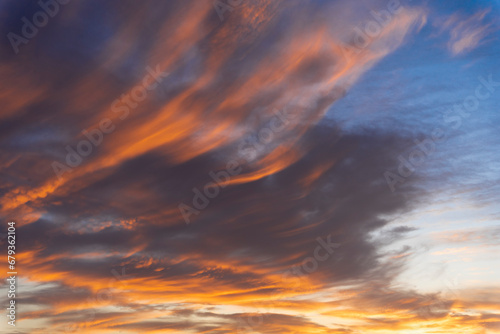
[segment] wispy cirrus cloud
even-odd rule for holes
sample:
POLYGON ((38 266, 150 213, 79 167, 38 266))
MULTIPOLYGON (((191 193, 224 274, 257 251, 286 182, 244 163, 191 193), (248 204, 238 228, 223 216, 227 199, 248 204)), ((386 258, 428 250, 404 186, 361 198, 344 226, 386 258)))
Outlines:
POLYGON ((493 25, 485 20, 486 16, 492 11, 488 9, 484 9, 471 16, 467 16, 459 13, 455 13, 445 20, 441 26, 441 31, 446 31, 449 35, 449 40, 447 46, 452 55, 457 56, 471 51, 488 41, 486 39, 493 30, 493 25))
MULTIPOLYGON (((409 234, 421 230, 407 224, 393 225, 394 217, 405 216, 428 201, 433 190, 420 187, 425 175, 415 175, 393 193, 385 183, 382 172, 399 164, 398 155, 413 144, 414 132, 427 130, 419 121, 428 111, 426 86, 417 80, 416 98, 406 103, 419 106, 413 120, 389 129, 375 126, 385 122, 384 114, 371 107, 380 97, 396 105, 391 93, 373 89, 362 97, 369 101, 362 110, 375 118, 359 127, 348 127, 339 115, 348 114, 352 107, 337 108, 340 100, 360 99, 359 88, 377 65, 406 58, 397 53, 424 31, 430 8, 396 1, 347 2, 343 1, 248 1, 232 10, 221 23, 212 2, 178 0, 165 2, 145 1, 75 2, 67 5, 37 37, 24 46, 21 58, 0 52, 2 63, 0 126, 1 217, 18 221, 19 261, 22 265, 20 324, 33 333, 117 333, 239 333, 384 333, 426 330, 473 334, 494 326, 498 303, 486 300, 480 288, 469 299, 457 300, 396 282, 418 249, 409 243, 388 250, 395 242, 406 242, 409 234), (241 173, 222 187, 209 206, 187 227, 177 205, 181 202, 192 203, 194 188, 204 188, 211 171, 221 171, 233 158, 240 163, 241 173), (82 131, 91 128, 105 117, 118 125, 80 166, 58 178, 50 166, 53 161, 65 162, 65 148, 86 139, 82 131), (170 75, 122 120, 127 95, 144 79, 144 67, 155 64, 170 75), (313 270, 286 278, 285 273, 305 266, 317 248, 317 239, 329 237, 341 246, 313 270), (254 140, 275 115, 274 110, 292 109, 295 117, 266 145, 254 140), (354 47, 356 28, 375 24, 381 27, 366 46, 346 55, 345 48, 354 47), (369 11, 377 10, 376 18, 395 6, 399 9, 381 24, 369 11), (239 153, 242 146, 256 154, 251 162, 239 153), (466 300, 475 313, 466 313, 466 300)), ((457 32, 454 49, 464 52, 484 34, 451 19, 446 28, 457 32)), ((11 1, 12 12, 23 14, 31 9, 11 1)), ((370 83, 381 88, 388 77, 385 71, 370 83)), ((16 19, 1 23, 2 31, 10 31, 16 19)), ((468 26, 479 24, 482 18, 473 16, 468 26)), ((443 176, 438 185, 450 183, 443 176)))

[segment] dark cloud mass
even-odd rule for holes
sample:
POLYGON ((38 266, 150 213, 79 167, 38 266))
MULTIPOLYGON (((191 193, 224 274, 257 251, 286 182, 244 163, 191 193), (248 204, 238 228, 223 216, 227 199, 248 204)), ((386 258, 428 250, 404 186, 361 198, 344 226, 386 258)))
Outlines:
MULTIPOLYGON (((491 9, 467 7, 464 14, 451 14, 439 6, 393 1, 350 2, 309 0, 199 1, 87 1, 56 4, 56 13, 30 38, 14 47, 8 37, 1 39, 0 60, 0 215, 2 222, 16 221, 19 305, 17 333, 421 333, 495 333, 500 319, 498 301, 484 295, 483 286, 465 291, 461 297, 401 283, 400 277, 415 265, 418 250, 428 248, 429 238, 416 245, 411 238, 429 227, 415 212, 424 212, 441 201, 435 198, 438 189, 452 191, 486 207, 497 196, 496 153, 480 157, 490 169, 450 172, 451 167, 435 157, 460 156, 450 148, 460 135, 453 131, 424 166, 401 177, 402 156, 415 148, 415 138, 429 138, 436 127, 444 127, 433 113, 432 92, 424 87, 413 90, 412 97, 402 101, 404 93, 386 83, 412 76, 433 78, 428 72, 416 75, 412 68, 434 63, 434 52, 420 63, 413 63, 412 49, 429 39, 441 57, 463 57, 488 44, 486 36, 497 32, 491 9), (360 46, 358 31, 386 14, 384 24, 360 46), (388 170, 396 175, 395 190, 386 177, 388 170), (390 75, 381 71, 389 62, 394 69, 390 75)), ((0 5, 0 33, 23 34, 23 17, 30 20, 42 10, 38 2, 3 1, 0 5)), ((499 229, 489 225, 483 229, 450 232, 436 228, 431 236, 442 243, 468 242, 495 247, 499 229)), ((466 136, 483 140, 474 126, 466 136)), ((482 132, 494 144, 499 136, 482 132)), ((495 117, 484 111, 482 118, 495 122, 495 117)), ((499 288, 492 288, 490 296, 498 296, 499 288)), ((463 158, 475 149, 463 149, 463 158)), ((3 250, 8 242, 0 235, 3 250)))

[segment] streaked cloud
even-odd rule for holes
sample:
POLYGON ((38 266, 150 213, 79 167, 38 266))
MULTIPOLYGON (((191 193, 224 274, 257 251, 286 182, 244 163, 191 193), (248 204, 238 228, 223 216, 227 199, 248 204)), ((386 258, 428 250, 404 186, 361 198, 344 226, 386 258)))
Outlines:
MULTIPOLYGON (((445 257, 472 253, 480 259, 498 240, 494 208, 497 187, 481 194, 485 184, 496 182, 493 173, 496 154, 480 155, 485 169, 472 169, 470 162, 441 158, 447 155, 466 160, 475 155, 477 147, 452 145, 462 137, 453 132, 438 148, 434 157, 394 192, 387 187, 383 174, 400 166, 399 156, 441 123, 440 110, 464 97, 445 70, 436 75, 436 69, 449 61, 428 53, 416 54, 414 44, 431 40, 435 7, 391 0, 354 2, 307 0, 250 0, 225 13, 222 23, 211 1, 72 2, 14 56, 6 40, 1 50, 0 171, 0 217, 17 222, 20 266, 19 328, 30 333, 246 333, 417 333, 436 332, 472 334, 497 331, 500 311, 497 288, 488 280, 452 287, 453 294, 446 294, 437 283, 427 287, 415 277, 403 283, 398 279, 410 269, 425 272, 430 268, 415 263, 429 254, 440 269, 445 257), (114 126, 77 166, 72 166, 59 177, 53 171, 53 161, 67 165, 68 147, 78 153, 78 145, 107 118, 114 126), (218 184, 217 192, 187 225, 178 204, 192 205, 217 174, 226 170, 229 162, 236 162, 241 171, 218 184), (451 227, 454 197, 467 198, 469 214, 481 204, 480 228, 451 227), (132 98, 151 70, 168 74, 140 101, 132 98), (425 211, 437 203, 449 205, 429 214, 425 211), (358 46, 359 29, 370 41, 358 46), (366 35, 366 27, 378 25, 377 33, 366 35)), ((441 28, 451 35, 448 47, 453 55, 464 55, 482 44, 494 30, 485 20, 488 10, 469 15, 453 14, 441 28)), ((11 1, 0 28, 2 33, 21 29, 18 18, 40 8, 11 1)), ((496 143, 497 134, 472 120, 461 128, 469 143, 496 143)), ((475 120, 495 121, 495 116, 481 110, 475 120)), ((487 109, 497 99, 494 93, 480 107, 487 109)), ((478 77, 478 69, 471 66, 467 75, 478 77)), ((483 267, 477 268, 477 280, 483 279, 483 267)))
POLYGON ((449 32, 449 37, 448 48, 452 55, 456 56, 473 50, 486 42, 488 36, 493 30, 492 24, 485 22, 485 18, 492 10, 482 10, 471 16, 456 13, 450 16, 442 25, 441 30, 449 32))

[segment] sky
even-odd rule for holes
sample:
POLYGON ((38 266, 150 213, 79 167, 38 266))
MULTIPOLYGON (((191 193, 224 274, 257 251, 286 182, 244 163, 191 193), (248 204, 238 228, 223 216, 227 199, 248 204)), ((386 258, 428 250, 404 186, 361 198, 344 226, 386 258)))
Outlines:
POLYGON ((500 99, 500 1, 334 0, 147 0, 27 1, 1 0, 0 5, 0 249, 4 252, 0 275, 1 332, 17 334, 105 333, 320 334, 418 334, 433 333, 500 334, 500 114, 498 110, 500 99), (8 311, 8 222, 16 222, 16 326, 9 324, 8 311))

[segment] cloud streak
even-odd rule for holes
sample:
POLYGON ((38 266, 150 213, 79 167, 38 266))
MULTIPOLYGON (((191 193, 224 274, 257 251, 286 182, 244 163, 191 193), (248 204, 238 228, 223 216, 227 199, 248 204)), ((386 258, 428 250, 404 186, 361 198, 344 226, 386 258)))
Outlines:
MULTIPOLYGON (((432 331, 471 333, 496 329, 498 303, 485 297, 483 287, 466 291, 457 299, 399 284, 397 280, 407 269, 418 248, 413 245, 397 244, 420 229, 393 221, 420 208, 432 196, 432 189, 421 189, 425 174, 414 175, 392 193, 381 175, 398 164, 398 155, 414 143, 413 133, 397 126, 389 130, 369 123, 350 128, 344 118, 352 108, 338 107, 362 86, 367 76, 393 58, 427 28, 430 8, 391 1, 362 2, 249 0, 220 17, 212 2, 188 1, 147 1, 71 2, 16 56, 2 49, 0 96, 4 105, 0 112, 0 217, 17 222, 20 254, 20 327, 28 333, 115 333, 121 331, 131 333, 376 333, 432 331), (55 175, 52 162, 68 165, 66 146, 76 149, 104 119, 116 126, 78 165, 55 175), (193 188, 202 192, 213 177, 226 170, 233 161, 239 172, 218 184, 219 192, 202 211, 194 205, 193 188), (166 75, 144 99, 131 99, 144 84, 147 65, 166 75), (341 245, 309 270, 318 248, 318 239, 341 245), (293 115, 267 140, 264 133, 276 123, 276 111, 293 115), (365 35, 374 21, 380 28, 361 49, 357 43, 359 28, 365 35), (199 211, 187 220, 178 203, 186 203, 199 211), (382 24, 375 18, 390 13, 382 24)), ((444 27, 451 31, 453 55, 477 47, 486 35, 482 12, 459 24, 458 18, 448 20, 444 27)), ((2 33, 19 29, 17 16, 32 15, 37 8, 11 1, 9 19, 0 25, 2 33)), ((482 233, 432 234, 441 242, 483 239, 482 233)))

